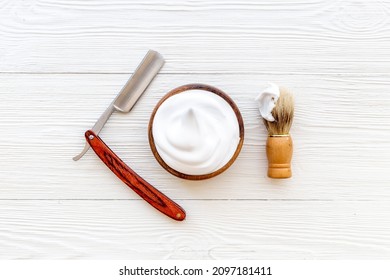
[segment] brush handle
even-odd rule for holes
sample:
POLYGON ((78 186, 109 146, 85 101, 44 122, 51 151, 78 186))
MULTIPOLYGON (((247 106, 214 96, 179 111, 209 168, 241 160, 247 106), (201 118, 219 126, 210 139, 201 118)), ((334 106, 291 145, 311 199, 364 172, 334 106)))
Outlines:
POLYGON ((185 211, 176 203, 155 188, 147 182, 123 162, 103 141, 103 140, 92 131, 88 130, 85 134, 86 139, 90 146, 98 156, 114 174, 146 201, 155 208, 164 214, 175 220, 180 221, 184 220, 186 216, 185 211))
POLYGON ((268 136, 266 146, 266 152, 268 160, 268 177, 278 179, 289 178, 292 176, 291 167, 291 162, 293 150, 293 143, 290 135, 284 136, 268 136))

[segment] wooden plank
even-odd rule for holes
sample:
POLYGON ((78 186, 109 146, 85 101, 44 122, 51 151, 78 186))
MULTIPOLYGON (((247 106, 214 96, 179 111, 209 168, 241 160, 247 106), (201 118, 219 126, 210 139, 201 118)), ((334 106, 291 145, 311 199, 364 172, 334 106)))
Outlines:
POLYGON ((158 50, 168 59, 163 73, 339 73, 389 73, 390 67, 388 52, 390 45, 389 19, 390 15, 390 1, 305 1, 234 1, 230 0, 216 1, 166 1, 162 0, 148 1, 72 1, 54 0, 25 2, 8 0, 1 3, 0 18, 0 72, 20 72, 127 73, 133 70, 149 47, 158 50))
MULTIPOLYGON (((151 183, 174 199, 238 199, 315 200, 377 200, 390 201, 389 181, 390 131, 388 124, 390 117, 389 75, 373 76, 349 75, 256 75, 223 74, 215 75, 202 74, 177 75, 166 74, 158 76, 131 112, 126 115, 114 114, 100 135, 130 166, 151 183), (245 122, 245 140, 243 149, 238 159, 229 170, 213 179, 199 182, 185 181, 172 176, 159 166, 148 147, 147 128, 149 117, 157 101, 172 88, 189 82, 203 82, 216 86, 225 91, 237 102, 245 122), (292 131, 294 141, 293 178, 281 181, 268 179, 265 174, 267 165, 265 150, 266 131, 260 119, 254 98, 260 89, 268 81, 274 81, 293 88, 296 98, 296 116, 292 131)), ((83 133, 92 125, 128 78, 125 74, 100 75, 94 74, 89 75, 58 74, 42 75, 2 74, 0 90, 1 99, 0 106, 0 171, 1 199, 138 199, 137 195, 125 186, 90 152, 77 163, 70 159, 81 150, 84 144, 83 133)))
POLYGON ((0 258, 19 259, 34 258, 65 259, 258 259, 385 259, 390 257, 390 220, 388 216, 390 206, 389 202, 339 202, 245 201, 181 201, 189 213, 185 222, 176 222, 162 215, 143 201, 59 201, 0 201, 0 258))

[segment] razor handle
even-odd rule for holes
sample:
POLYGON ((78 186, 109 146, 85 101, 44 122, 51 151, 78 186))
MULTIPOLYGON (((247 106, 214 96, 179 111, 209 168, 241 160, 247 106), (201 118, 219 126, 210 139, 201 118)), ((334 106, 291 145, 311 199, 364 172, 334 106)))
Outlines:
POLYGON ((102 139, 91 130, 87 130, 85 134, 86 140, 97 155, 114 174, 141 197, 151 205, 162 213, 175 220, 180 221, 184 220, 186 216, 184 209, 172 200, 151 185, 135 172, 127 165, 104 143, 102 139))

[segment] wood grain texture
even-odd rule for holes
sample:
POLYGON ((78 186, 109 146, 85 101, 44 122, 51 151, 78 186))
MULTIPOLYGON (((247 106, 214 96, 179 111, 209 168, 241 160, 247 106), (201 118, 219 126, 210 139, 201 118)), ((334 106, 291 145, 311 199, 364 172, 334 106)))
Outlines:
POLYGON ((141 201, 58 201, 9 201, 0 203, 0 258, 58 258, 81 259, 85 258, 104 259, 288 259, 341 259, 345 258, 352 259, 372 258, 383 259, 390 257, 390 221, 388 217, 390 206, 389 202, 320 202, 316 201, 303 203, 299 201, 247 201, 243 203, 239 201, 179 201, 189 212, 186 221, 178 223, 162 215, 141 201), (130 215, 141 211, 142 215, 130 215))
POLYGON ((126 73, 134 70, 140 57, 150 48, 158 49, 167 60, 163 73, 208 73, 213 72, 238 73, 390 73, 390 59, 388 51, 390 47, 390 1, 324 1, 258 1, 254 0, 240 1, 229 0, 209 1, 175 1, 156 0, 152 1, 98 0, 89 1, 39 0, 34 1, 6 0, 1 2, 0 33, 0 72, 19 72, 126 73))
POLYGON ((244 0, 154 1, 4 0, 0 5, 0 258, 195 259, 379 259, 390 258, 390 125, 390 23, 390 1, 324 1, 266 1, 244 0), (219 88, 229 94, 240 108, 245 123, 245 141, 239 157, 227 171, 216 177, 199 183, 179 179, 166 172, 154 159, 147 140, 147 127, 152 110, 160 98, 175 87, 189 83, 205 83, 219 88), (142 201, 107 169, 91 151, 76 164, 72 159, 84 146, 83 136, 113 99, 149 47, 160 51, 166 59, 165 66, 132 111, 126 115, 115 113, 100 134, 122 159, 146 180, 187 209, 188 218, 181 224, 161 215, 142 201), (268 80, 293 89, 296 103, 296 114, 291 133, 294 140, 293 178, 281 181, 267 179, 267 161, 265 151, 267 134, 253 99, 268 80))

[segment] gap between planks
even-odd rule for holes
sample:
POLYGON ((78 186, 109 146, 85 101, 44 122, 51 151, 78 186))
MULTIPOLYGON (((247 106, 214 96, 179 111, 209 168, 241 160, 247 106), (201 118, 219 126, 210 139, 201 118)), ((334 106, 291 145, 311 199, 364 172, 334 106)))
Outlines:
MULTIPOLYGON (((173 75, 222 75, 226 76, 235 75, 269 75, 292 76, 324 76, 322 75, 331 76, 341 76, 362 77, 383 76, 385 77, 390 75, 389 73, 374 72, 366 73, 358 73, 336 72, 328 73, 330 72, 296 72, 292 73, 290 72, 254 71, 244 72, 246 71, 226 72, 196 72, 198 71, 190 72, 161 72, 157 74, 166 76, 173 75)), ((37 71, 33 72, 7 71, 0 71, 0 75, 131 75, 135 72, 43 72, 37 71)))
MULTIPOLYGON (((174 201, 257 201, 264 202, 271 201, 269 202, 276 201, 280 201, 303 202, 373 202, 378 201, 371 199, 256 199, 236 198, 238 199, 232 198, 227 199, 209 198, 211 199, 204 198, 200 199, 182 198, 175 198, 174 201)), ((3 198, 5 199, 0 199, 0 201, 140 201, 144 200, 140 198, 128 199, 109 199, 111 198, 106 199, 102 198, 92 199, 86 199, 60 198, 38 199, 33 198, 31 199, 9 199, 3 198)))

